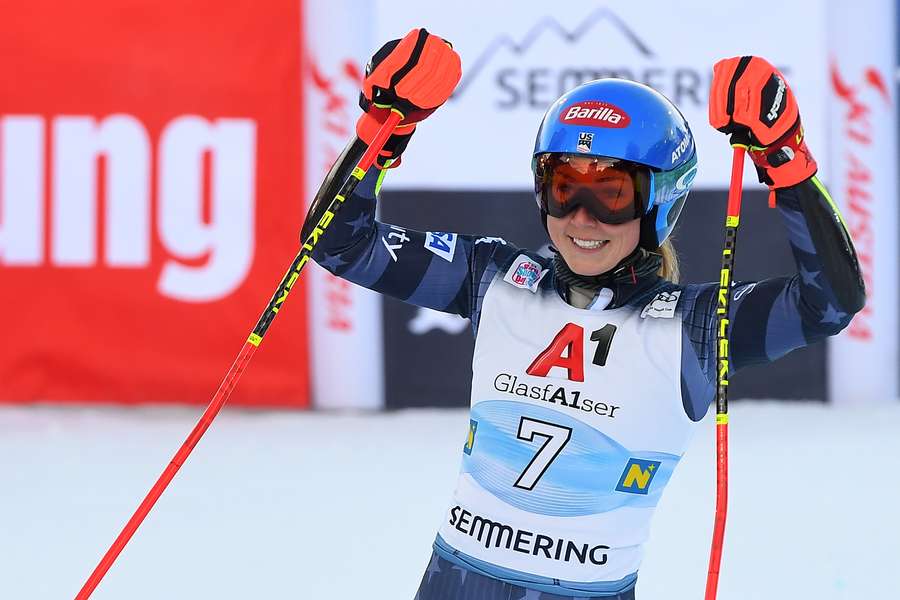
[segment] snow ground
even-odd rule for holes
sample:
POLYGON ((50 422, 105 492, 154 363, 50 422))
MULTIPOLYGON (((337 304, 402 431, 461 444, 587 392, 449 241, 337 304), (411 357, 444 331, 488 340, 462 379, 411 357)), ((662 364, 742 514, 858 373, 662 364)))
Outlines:
MULTIPOLYGON (((93 599, 334 599, 411 600, 430 553, 430 543, 448 504, 468 423, 464 411, 422 411, 372 415, 349 415, 227 410, 221 414, 94 594, 93 599)), ((841 409, 816 405, 753 402, 734 405, 731 411, 731 501, 719 597, 725 600, 800 599, 823 600, 897 600, 900 596, 900 474, 900 405, 874 409, 841 409)), ((39 406, 0 408, 0 599, 71 599, 195 423, 201 408, 80 408, 39 406)), ((714 507, 714 426, 708 417, 660 503, 638 588, 638 600, 696 600, 703 596, 714 507)))

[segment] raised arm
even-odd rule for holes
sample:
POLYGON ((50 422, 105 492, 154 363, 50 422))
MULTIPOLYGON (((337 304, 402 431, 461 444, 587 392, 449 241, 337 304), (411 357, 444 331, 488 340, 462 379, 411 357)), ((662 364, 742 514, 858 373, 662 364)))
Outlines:
POLYGON ((418 28, 403 38, 386 43, 373 57, 368 66, 359 103, 364 112, 357 123, 356 138, 349 143, 330 171, 312 204, 301 236, 306 238, 365 150, 391 109, 398 109, 406 116, 373 166, 344 204, 311 255, 313 259, 334 274, 365 287, 417 305, 477 319, 477 306, 484 285, 512 250, 502 240, 442 232, 420 232, 375 221, 376 198, 385 174, 398 164, 418 123, 434 112, 450 95, 461 75, 459 58, 447 41, 418 28))
MULTIPOLYGON (((865 290, 852 242, 840 213, 817 178, 813 177, 796 185, 776 191, 778 208, 787 232, 797 270, 793 277, 738 283, 733 288, 730 370, 734 371, 748 365, 774 361, 792 350, 820 341, 841 331, 864 304, 865 290)), ((711 283, 685 288, 685 326, 710 382, 715 379, 715 319, 718 285, 711 283)))
MULTIPOLYGON (((345 202, 325 236, 321 239, 312 256, 319 264, 334 274, 362 286, 416 305, 470 317, 476 312, 483 282, 487 284, 493 275, 516 250, 498 238, 490 238, 443 232, 420 232, 375 220, 376 195, 386 171, 372 168, 345 202)), ((365 148, 365 144, 357 140, 352 142, 333 168, 320 195, 324 199, 353 168, 359 147, 365 148)), ((315 211, 320 202, 316 199, 306 223, 317 223, 315 211)))
MULTIPOLYGON (((731 135, 731 143, 747 146, 762 182, 767 184, 784 222, 798 273, 792 277, 735 284, 733 291, 729 370, 733 372, 745 366, 774 361, 790 351, 820 341, 841 331, 865 303, 865 288, 853 244, 839 210, 815 174, 818 167, 807 148, 796 102, 783 76, 767 62, 754 56, 723 60, 715 66, 710 102, 710 124, 731 135)), ((686 287, 683 302, 685 337, 685 373, 694 373, 692 384, 682 386, 694 413, 702 415, 712 395, 715 370, 717 283, 686 287)))

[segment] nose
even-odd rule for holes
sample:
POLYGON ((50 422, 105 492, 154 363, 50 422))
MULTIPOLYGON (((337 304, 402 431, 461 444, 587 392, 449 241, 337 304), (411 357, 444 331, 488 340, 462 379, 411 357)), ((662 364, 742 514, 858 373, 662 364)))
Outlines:
POLYGON ((576 225, 581 226, 595 226, 599 221, 583 206, 578 206, 571 214, 571 222, 576 225))

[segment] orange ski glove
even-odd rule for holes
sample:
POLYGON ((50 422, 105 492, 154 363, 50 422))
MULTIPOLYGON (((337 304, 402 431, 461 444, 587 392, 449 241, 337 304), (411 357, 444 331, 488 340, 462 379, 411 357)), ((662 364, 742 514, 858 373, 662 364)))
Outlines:
MULTIPOLYGON (((760 182, 768 185, 770 191, 794 185, 808 179, 816 173, 817 165, 806 145, 796 100, 783 75, 765 59, 753 55, 720 60, 714 66, 709 105, 709 121, 713 127, 729 135, 732 146, 745 146, 756 167, 760 182)), ((770 196, 770 204, 774 205, 774 192, 770 196)))
POLYGON ((418 122, 426 118, 448 99, 461 78, 461 64, 459 56, 448 42, 422 29, 411 30, 403 39, 390 41, 375 53, 368 65, 360 96, 360 106, 365 112, 358 120, 356 128, 357 137, 369 144, 393 108, 402 112, 405 117, 379 155, 377 163, 380 168, 398 166, 399 157, 406 147, 418 122))

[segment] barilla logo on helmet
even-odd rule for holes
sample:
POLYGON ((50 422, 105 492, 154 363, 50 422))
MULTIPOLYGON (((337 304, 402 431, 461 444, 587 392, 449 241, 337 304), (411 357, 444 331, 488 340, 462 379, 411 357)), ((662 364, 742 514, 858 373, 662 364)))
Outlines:
POLYGON ((623 128, 629 126, 630 118, 624 110, 610 103, 599 101, 581 101, 570 105, 560 112, 559 121, 567 125, 582 125, 609 128, 623 128))

